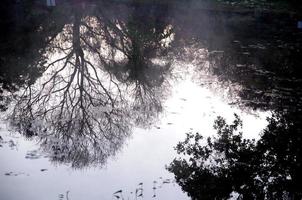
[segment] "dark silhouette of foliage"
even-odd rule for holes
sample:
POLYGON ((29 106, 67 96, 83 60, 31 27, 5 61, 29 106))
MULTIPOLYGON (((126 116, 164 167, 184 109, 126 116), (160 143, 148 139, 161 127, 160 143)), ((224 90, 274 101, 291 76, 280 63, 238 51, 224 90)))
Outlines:
POLYGON ((194 199, 227 199, 233 194, 237 194, 239 199, 300 199, 302 195, 301 190, 301 145, 301 121, 297 120, 298 115, 294 113, 280 113, 274 115, 268 119, 269 125, 264 129, 259 141, 244 139, 240 130, 242 123, 236 114, 235 119, 232 124, 228 125, 223 118, 218 117, 213 127, 217 130, 217 135, 209 138, 205 141, 199 133, 188 133, 184 142, 180 142, 176 147, 178 154, 184 155, 184 158, 177 158, 168 166, 168 170, 174 174, 177 182, 188 195, 194 199))
POLYGON ((6 93, 9 92, 15 92, 25 85, 34 83, 38 77, 40 77, 45 70, 43 64, 47 59, 45 53, 48 46, 60 31, 61 31, 66 20, 60 11, 51 13, 46 10, 43 12, 38 12, 38 9, 34 7, 32 1, 5 1, 1 6, 2 10, 0 16, 0 26, 2 27, 0 35, 0 109, 5 110, 9 101, 11 100, 6 93))
MULTIPOLYGON (((232 193, 239 193, 239 199, 301 199, 301 190, 300 174, 301 168, 300 152, 301 140, 301 76, 299 60, 301 53, 301 33, 293 22, 297 22, 297 15, 290 15, 286 13, 256 12, 252 14, 236 12, 213 11, 209 10, 202 12, 192 12, 178 17, 179 23, 175 25, 177 41, 184 42, 200 49, 205 48, 203 60, 198 58, 196 74, 201 73, 199 80, 203 81, 203 76, 205 71, 210 74, 214 74, 217 78, 215 84, 209 83, 209 87, 219 87, 226 84, 234 100, 232 104, 255 109, 274 110, 275 114, 268 120, 269 124, 263 132, 260 141, 245 140, 238 129, 241 123, 237 117, 231 126, 227 124, 220 116, 216 121, 217 136, 204 140, 200 134, 189 133, 186 140, 175 147, 179 154, 185 154, 184 158, 176 158, 167 169, 175 174, 177 182, 193 199, 228 199, 232 193), (185 37, 185 41, 178 40, 185 37)), ((183 44, 181 42, 175 52, 182 58, 179 50, 183 44)))

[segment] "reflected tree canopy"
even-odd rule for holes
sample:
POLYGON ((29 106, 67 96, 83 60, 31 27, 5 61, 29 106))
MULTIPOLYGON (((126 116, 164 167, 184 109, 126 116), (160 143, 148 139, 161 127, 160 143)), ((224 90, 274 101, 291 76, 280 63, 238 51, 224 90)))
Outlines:
POLYGON ((139 7, 126 7, 107 5, 100 2, 99 4, 74 3, 60 6, 61 11, 52 10, 52 13, 60 12, 66 20, 62 27, 47 43, 40 52, 44 59, 37 67, 37 62, 29 62, 36 68, 41 69, 39 75, 44 74, 35 81, 25 82, 11 115, 11 124, 20 132, 30 138, 35 138, 39 140, 42 148, 54 162, 71 163, 73 167, 80 168, 92 164, 104 164, 109 156, 115 155, 131 132, 133 125, 147 127, 156 120, 159 113, 162 109, 162 102, 170 92, 167 77, 170 73, 170 63, 165 57, 172 35, 172 28, 164 20, 164 16, 157 16, 151 15, 155 10, 151 7, 142 15, 139 7))
MULTIPOLYGON (((301 73, 299 69, 301 53, 301 32, 295 25, 300 16, 283 13, 265 12, 228 12, 207 10, 201 13, 193 12, 188 15, 183 15, 179 19, 183 24, 175 28, 178 45, 176 51, 185 51, 181 48, 184 43, 196 50, 203 49, 192 56, 195 60, 197 81, 204 82, 203 74, 212 75, 215 79, 207 85, 211 88, 226 86, 233 101, 231 105, 251 109, 270 110, 273 114, 268 120, 268 125, 262 132, 259 141, 250 140, 243 137, 240 129, 242 122, 237 115, 232 124, 227 124, 223 117, 218 117, 214 124, 217 134, 213 137, 205 139, 200 133, 188 133, 186 139, 175 147, 180 157, 176 159, 166 168, 174 174, 177 182, 192 199, 227 199, 231 197, 238 199, 302 199, 301 186, 301 144, 301 73)), ((194 54, 194 50, 188 53, 194 54)))
POLYGON ((10 99, 7 94, 7 92, 15 92, 23 86, 27 84, 32 84, 44 72, 43 63, 48 59, 45 56, 45 52, 51 42, 62 28, 65 22, 63 17, 60 12, 47 13, 43 12, 35 12, 30 2, 27 2, 22 5, 13 1, 4 1, 5 7, 1 7, 0 22, 1 27, 6 27, 1 30, 0 45, 0 95, 0 104, 1 110, 5 110, 10 99))
POLYGON ((238 199, 301 199, 302 195, 300 186, 302 178, 301 159, 301 119, 297 113, 279 113, 268 119, 269 125, 263 130, 260 141, 255 142, 254 140, 244 139, 240 130, 242 122, 236 114, 233 124, 227 124, 223 117, 218 117, 213 127, 217 130, 217 135, 206 140, 198 133, 188 133, 185 141, 179 143, 176 147, 177 152, 186 156, 186 158, 176 158, 167 169, 175 174, 176 180, 192 199, 227 199, 232 196, 238 199))

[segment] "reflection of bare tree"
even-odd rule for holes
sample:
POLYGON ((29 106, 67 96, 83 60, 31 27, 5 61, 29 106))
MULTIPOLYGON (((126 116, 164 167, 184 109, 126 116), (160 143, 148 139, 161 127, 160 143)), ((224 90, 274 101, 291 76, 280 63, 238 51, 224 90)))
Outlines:
MULTIPOLYGON (((20 132, 27 136, 37 136, 41 141, 42 147, 46 152, 51 153, 51 157, 54 161, 72 163, 73 167, 81 167, 95 163, 104 163, 108 156, 114 155, 121 146, 126 137, 130 135, 132 125, 146 125, 149 118, 157 116, 153 114, 161 111, 161 101, 166 94, 164 87, 164 76, 168 74, 167 65, 157 65, 150 61, 150 56, 143 50, 152 46, 136 36, 131 39, 128 32, 133 26, 129 28, 125 22, 106 18, 100 11, 96 16, 85 15, 75 4, 72 19, 72 24, 66 25, 63 30, 51 45, 52 52, 46 65, 46 75, 37 83, 27 87, 17 102, 12 115, 12 124, 16 126, 20 132), (119 71, 123 71, 123 78, 118 75, 119 71), (143 111, 143 115, 138 114, 143 111)), ((152 44, 158 45, 159 41, 153 40, 152 44)))
POLYGON ((155 16, 152 14, 152 9, 145 11, 143 17, 139 6, 134 8, 134 10, 126 21, 123 16, 116 17, 114 22, 108 22, 111 28, 114 23, 118 26, 113 26, 115 31, 107 31, 105 36, 107 41, 110 41, 110 46, 114 48, 110 51, 114 53, 116 48, 123 54, 125 59, 121 59, 119 62, 115 62, 107 68, 120 82, 127 85, 127 87, 133 94, 134 100, 132 106, 133 110, 132 114, 135 118, 136 124, 146 126, 152 119, 156 119, 157 114, 162 110, 162 106, 161 102, 165 97, 167 91, 162 89, 168 86, 168 83, 165 77, 171 72, 170 63, 162 60, 158 59, 166 55, 170 43, 173 38, 172 26, 168 26, 164 23, 158 21, 162 20, 161 16, 155 16), (142 16, 144 20, 141 20, 142 16))

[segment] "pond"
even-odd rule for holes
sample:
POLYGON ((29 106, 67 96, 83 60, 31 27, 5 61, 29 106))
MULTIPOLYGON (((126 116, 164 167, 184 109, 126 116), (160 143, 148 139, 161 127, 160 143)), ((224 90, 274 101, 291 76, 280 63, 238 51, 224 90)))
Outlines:
POLYGON ((302 97, 300 64, 302 33, 296 26, 299 16, 295 13, 247 9, 211 9, 200 4, 173 4, 109 2, 61 2, 54 7, 45 8, 35 4, 10 5, 12 10, 2 13, 6 20, 0 21, 9 28, 1 32, 0 106, 1 110, 0 135, 0 197, 5 200, 42 199, 67 199, 71 200, 90 199, 262 199, 301 199, 302 191, 298 188, 301 183, 301 113, 302 97))

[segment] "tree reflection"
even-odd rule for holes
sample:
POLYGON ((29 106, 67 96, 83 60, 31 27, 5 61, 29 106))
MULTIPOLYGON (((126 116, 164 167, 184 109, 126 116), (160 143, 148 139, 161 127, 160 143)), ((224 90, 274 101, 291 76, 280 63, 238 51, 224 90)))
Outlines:
POLYGON ((273 116, 268 119, 268 125, 263 131, 259 141, 244 139, 240 130, 242 122, 237 116, 232 124, 227 124, 223 118, 219 117, 215 122, 214 128, 218 131, 216 136, 206 140, 198 133, 189 133, 184 141, 179 143, 176 147, 178 154, 184 155, 184 158, 176 158, 167 169, 174 174, 178 184, 194 199, 228 199, 233 195, 240 199, 301 199, 301 155, 301 73, 299 69, 299 58, 301 54, 301 33, 293 24, 297 16, 272 12, 249 13, 214 11, 208 10, 200 13, 192 11, 190 15, 181 15, 182 24, 178 26, 176 36, 185 38, 184 43, 189 46, 197 46, 204 55, 195 55, 199 60, 193 60, 197 67, 195 71, 199 81, 204 81, 202 77, 209 74, 215 77, 215 84, 209 83, 209 87, 216 89, 226 84, 234 100, 231 104, 247 108, 267 110, 273 111, 273 116))
MULTIPOLYGON (((158 7, 148 8, 139 4, 133 6, 133 10, 128 18, 122 15, 114 15, 114 22, 108 20, 109 13, 102 13, 109 26, 114 31, 106 30, 105 35, 106 41, 109 41, 109 46, 112 47, 111 51, 113 59, 120 50, 124 58, 118 62, 112 59, 113 62, 105 66, 106 70, 113 74, 118 81, 124 84, 134 94, 132 107, 134 112, 132 114, 136 117, 137 125, 146 126, 156 118, 157 113, 162 110, 162 106, 161 102, 167 94, 167 90, 161 89, 169 85, 165 76, 171 75, 171 65, 167 60, 162 58, 166 56, 172 39, 172 27, 165 22, 165 17, 154 11, 158 7), (117 28, 113 25, 117 22, 117 28), (143 8, 144 13, 140 12, 143 8)), ((127 9, 123 7, 121 11, 127 9)))
POLYGON ((234 122, 229 125, 223 118, 218 117, 213 127, 217 130, 217 137, 208 138, 206 142, 202 142, 204 138, 199 134, 188 133, 185 141, 179 143, 176 147, 177 152, 187 156, 187 159, 176 158, 167 169, 174 173, 177 181, 186 192, 194 199, 226 199, 237 193, 238 199, 300 199, 302 195, 300 188, 301 184, 301 162, 301 119, 297 113, 278 113, 268 119, 269 124, 263 131, 261 139, 256 142, 254 140, 244 139, 240 130, 242 123, 240 119, 236 115, 234 122))
POLYGON ((52 13, 41 13, 35 12, 33 8, 29 5, 29 2, 17 3, 13 1, 4 1, 6 6, 1 7, 0 22, 1 27, 6 27, 1 30, 0 45, 0 109, 3 110, 7 109, 7 105, 11 99, 7 93, 17 91, 25 85, 34 83, 37 78, 40 77, 44 70, 43 64, 47 59, 44 54, 49 45, 56 36, 61 30, 66 20, 60 11, 52 13), (19 9, 24 9, 23 12, 19 9))
MULTIPOLYGON (((162 41, 172 33, 170 29, 166 29, 167 25, 156 27, 154 23, 145 24, 135 18, 136 9, 129 15, 111 15, 100 6, 86 5, 72 4, 72 11, 68 13, 70 21, 47 47, 52 50, 44 55, 49 58, 43 66, 45 70, 44 75, 34 84, 30 82, 23 91, 14 108, 11 120, 12 125, 25 136, 36 138, 40 141, 42 149, 49 154, 50 158, 55 162, 71 163, 73 167, 79 168, 94 164, 104 164, 109 156, 115 155, 131 132, 133 125, 140 126, 146 126, 155 120, 162 107, 162 102, 168 93, 168 83, 165 78, 169 75, 170 65, 166 62, 154 62, 154 58, 167 48, 162 41)), ((145 15, 145 19, 151 21, 156 20, 145 15)))

